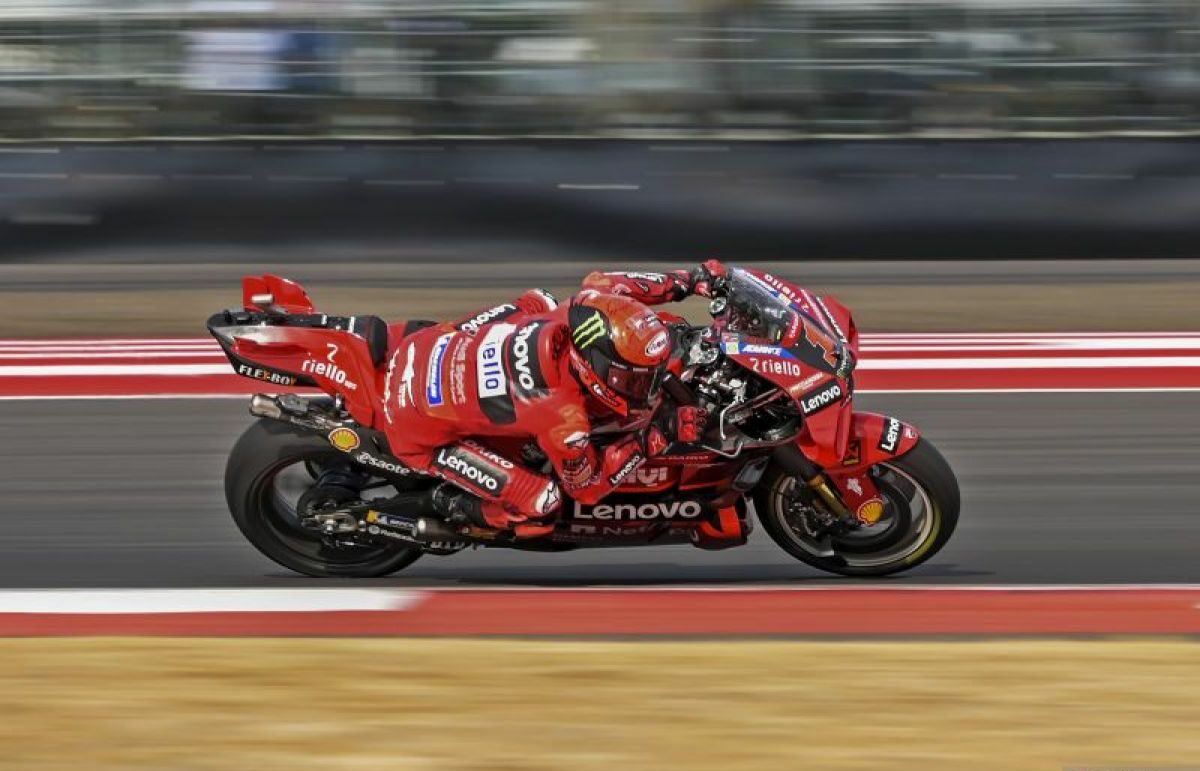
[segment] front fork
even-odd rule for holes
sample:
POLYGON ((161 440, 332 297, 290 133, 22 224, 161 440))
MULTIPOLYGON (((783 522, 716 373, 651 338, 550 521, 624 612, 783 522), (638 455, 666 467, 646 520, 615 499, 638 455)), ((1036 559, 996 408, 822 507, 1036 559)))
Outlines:
MULTIPOLYGON (((803 482, 828 508, 830 512, 845 522, 863 522, 867 524, 861 515, 852 510, 847 506, 829 478, 820 468, 805 456, 796 445, 784 445, 774 451, 774 460, 786 471, 803 482)), ((873 521, 877 521, 882 512, 881 508, 873 521)))

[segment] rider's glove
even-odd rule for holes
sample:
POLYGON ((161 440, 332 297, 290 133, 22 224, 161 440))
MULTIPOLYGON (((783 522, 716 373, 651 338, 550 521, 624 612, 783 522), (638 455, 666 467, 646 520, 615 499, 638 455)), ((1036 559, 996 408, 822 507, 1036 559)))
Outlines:
POLYGON ((651 458, 663 453, 669 445, 670 441, 661 429, 652 425, 645 430, 640 436, 642 449, 646 458, 651 458))
POLYGON ((722 290, 728 277, 728 269, 718 260, 712 259, 703 263, 691 272, 691 293, 707 297, 712 297, 714 293, 722 290))
POLYGON ((695 406, 683 405, 676 408, 673 432, 675 441, 682 443, 693 443, 699 441, 703 434, 707 423, 708 415, 707 410, 695 406))

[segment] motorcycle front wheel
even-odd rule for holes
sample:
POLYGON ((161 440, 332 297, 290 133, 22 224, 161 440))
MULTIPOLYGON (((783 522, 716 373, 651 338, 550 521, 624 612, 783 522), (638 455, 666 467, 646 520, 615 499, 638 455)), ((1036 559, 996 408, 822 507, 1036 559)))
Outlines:
MULTIPOLYGON (((251 425, 242 435, 231 452, 226 466, 225 485, 228 506, 237 527, 256 549, 278 564, 296 572, 315 577, 381 577, 407 567, 422 555, 421 549, 398 544, 366 545, 332 545, 317 532, 302 525, 300 508, 311 501, 318 470, 334 464, 348 464, 347 456, 333 449, 323 437, 298 430, 283 422, 264 418, 251 425)), ((320 493, 336 506, 338 496, 348 499, 363 497, 363 490, 330 488, 320 493)))
POLYGON ((952 469, 932 443, 922 438, 911 451, 900 457, 871 468, 875 481, 888 503, 883 517, 875 524, 820 542, 810 534, 791 504, 801 482, 777 467, 771 467, 755 490, 754 501, 758 518, 764 529, 779 546, 795 558, 821 570, 839 575, 863 577, 883 576, 910 569, 930 559, 948 542, 957 524, 960 506, 959 486, 952 469), (827 546, 835 552, 829 556, 827 546))

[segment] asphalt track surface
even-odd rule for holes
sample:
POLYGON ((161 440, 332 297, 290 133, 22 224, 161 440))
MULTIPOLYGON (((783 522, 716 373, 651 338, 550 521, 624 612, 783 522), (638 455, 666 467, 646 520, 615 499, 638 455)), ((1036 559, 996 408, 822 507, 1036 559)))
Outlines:
MULTIPOLYGON (((960 476, 964 507, 959 531, 946 549, 925 566, 888 580, 886 584, 1200 583, 1197 471, 1200 467, 1200 393, 1033 394, 861 395, 858 407, 888 412, 915 422, 941 448, 960 476)), ((333 586, 348 583, 299 577, 268 562, 243 541, 226 513, 221 480, 226 452, 250 419, 241 399, 0 402, 0 421, 7 439, 0 451, 0 588, 111 587, 333 586)), ((488 549, 423 559, 397 577, 353 585, 554 586, 678 584, 753 584, 820 585, 852 583, 846 579, 827 577, 792 560, 759 531, 747 547, 710 554, 687 546, 582 551, 554 556, 488 549)))

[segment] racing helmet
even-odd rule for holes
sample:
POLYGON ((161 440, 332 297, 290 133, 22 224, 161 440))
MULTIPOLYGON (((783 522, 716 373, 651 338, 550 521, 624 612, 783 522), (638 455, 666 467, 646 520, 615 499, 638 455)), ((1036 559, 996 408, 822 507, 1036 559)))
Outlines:
POLYGON ((588 290, 577 294, 572 300, 568 313, 571 340, 570 359, 574 373, 591 395, 621 416, 650 407, 657 396, 670 354, 670 333, 656 314, 643 304, 629 297, 588 290))

